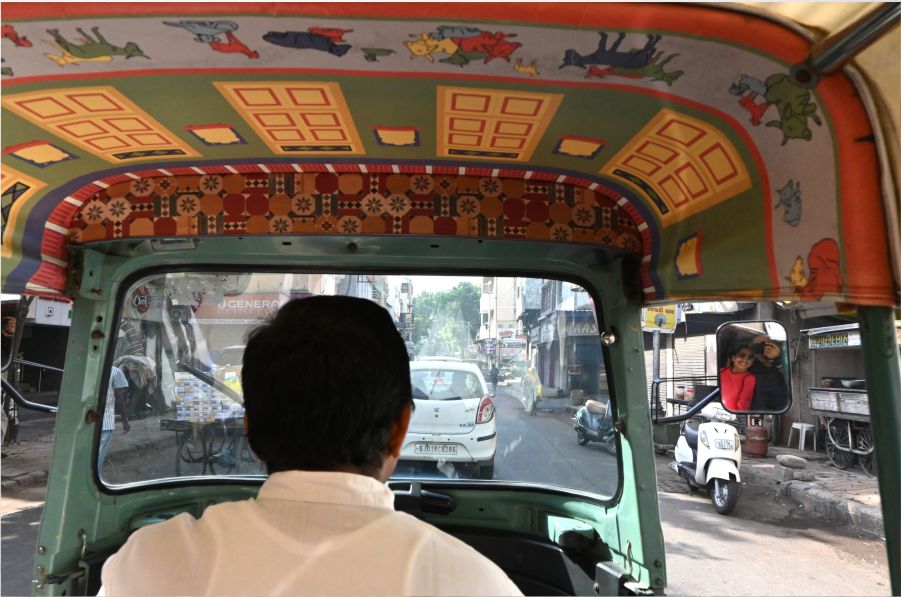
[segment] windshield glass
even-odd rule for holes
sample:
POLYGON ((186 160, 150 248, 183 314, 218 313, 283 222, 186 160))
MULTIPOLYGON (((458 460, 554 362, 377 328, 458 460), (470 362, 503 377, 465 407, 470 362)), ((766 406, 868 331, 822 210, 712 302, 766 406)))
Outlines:
MULTIPOLYGON (((135 282, 124 292, 100 442, 100 479, 110 487, 168 479, 266 476, 265 466, 256 458, 245 437, 241 373, 243 352, 248 333, 288 301, 316 295, 340 294, 368 298, 389 311, 408 348, 415 408, 394 478, 486 479, 537 482, 612 496, 618 487, 616 448, 601 441, 588 443, 576 430, 572 419, 586 399, 608 402, 608 386, 593 299, 583 287, 565 281, 539 278, 337 274, 183 272, 148 276, 135 282), (152 449, 138 454, 108 446, 131 441, 138 434, 150 436, 152 449)), ((589 423, 601 438, 612 418, 602 417, 589 423)))

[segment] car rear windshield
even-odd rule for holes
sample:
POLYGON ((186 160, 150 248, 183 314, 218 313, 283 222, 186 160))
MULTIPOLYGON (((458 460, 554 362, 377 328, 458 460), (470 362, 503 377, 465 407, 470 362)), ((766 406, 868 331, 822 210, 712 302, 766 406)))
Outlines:
POLYGON ((486 390, 481 375, 466 371, 457 371, 447 368, 426 369, 428 370, 417 369, 411 370, 411 380, 414 398, 424 400, 459 400, 480 399, 485 396, 486 390))
MULTIPOLYGON (((244 401, 241 381, 242 357, 248 334, 287 302, 317 295, 349 295, 372 300, 388 311, 405 343, 411 363, 411 387, 420 409, 428 399, 438 409, 446 429, 454 427, 452 418, 460 413, 459 433, 443 433, 432 438, 417 435, 416 462, 401 462, 395 477, 462 478, 491 476, 496 481, 534 482, 591 492, 606 498, 615 494, 618 476, 616 451, 600 442, 581 445, 572 421, 577 409, 588 397, 607 403, 609 392, 592 294, 573 282, 539 277, 440 276, 328 273, 245 273, 192 271, 151 274, 132 283, 120 297, 118 334, 111 362, 110 388, 98 393, 99 408, 118 391, 122 400, 119 406, 106 406, 103 433, 98 433, 100 482, 115 489, 138 483, 265 477, 266 467, 253 451, 244 430, 244 401), (475 424, 493 428, 472 454, 463 434, 475 424), (127 418, 130 430, 125 434, 123 415, 127 418)), ((295 400, 340 400, 285 387, 285 395, 295 400)))

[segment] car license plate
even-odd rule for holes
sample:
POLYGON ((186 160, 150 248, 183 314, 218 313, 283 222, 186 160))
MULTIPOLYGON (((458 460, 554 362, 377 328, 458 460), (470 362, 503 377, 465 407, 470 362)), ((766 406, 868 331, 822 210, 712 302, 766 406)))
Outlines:
POLYGON ((414 453, 419 454, 453 455, 457 455, 457 446, 454 444, 428 443, 418 443, 414 445, 414 453))
POLYGON ((730 449, 730 450, 734 449, 734 440, 730 439, 715 439, 714 444, 715 448, 722 449, 730 449))

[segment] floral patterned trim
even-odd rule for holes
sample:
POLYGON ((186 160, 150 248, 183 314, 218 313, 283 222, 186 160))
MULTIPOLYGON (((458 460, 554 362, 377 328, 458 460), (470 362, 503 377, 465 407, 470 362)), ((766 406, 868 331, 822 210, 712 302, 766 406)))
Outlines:
MULTIPOLYGON (((63 292, 69 243, 82 244, 129 238, 234 235, 340 234, 454 236, 588 244, 642 255, 651 246, 648 227, 638 210, 625 198, 596 182, 552 173, 483 168, 370 165, 263 164, 150 170, 116 175, 91 184, 61 202, 48 221, 42 251, 43 263, 28 285, 32 291, 63 292)), ((658 292, 648 273, 649 259, 643 259, 642 280, 648 299, 658 292)))

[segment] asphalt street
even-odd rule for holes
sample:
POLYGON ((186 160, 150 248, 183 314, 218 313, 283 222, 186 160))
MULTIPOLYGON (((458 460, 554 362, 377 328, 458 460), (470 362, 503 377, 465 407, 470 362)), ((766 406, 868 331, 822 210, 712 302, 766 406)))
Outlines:
MULTIPOLYGON (((746 486, 735 512, 727 517, 716 514, 705 495, 690 495, 684 482, 667 468, 668 456, 656 457, 660 510, 667 552, 668 595, 890 595, 884 542, 821 518, 773 488, 746 486)), ((527 414, 521 404, 517 386, 499 388, 496 404, 498 432, 498 450, 495 478, 549 483, 602 493, 614 491, 616 482, 616 460, 600 444, 578 445, 568 409, 542 406, 534 417, 527 414)), ((3 493, 2 506, 2 595, 30 594, 35 538, 43 500, 43 486, 3 493)), ((111 463, 111 475, 172 475, 174 445, 157 450, 153 455, 135 453, 111 463)))

